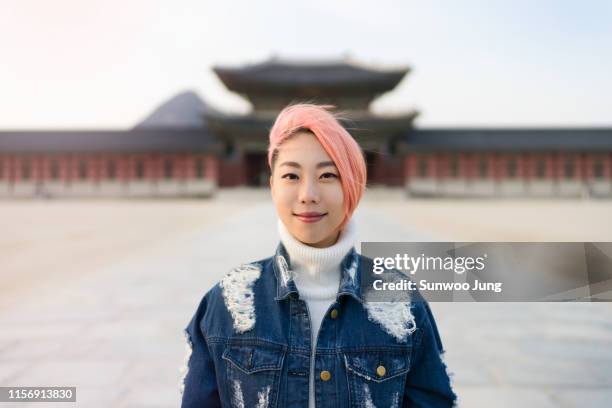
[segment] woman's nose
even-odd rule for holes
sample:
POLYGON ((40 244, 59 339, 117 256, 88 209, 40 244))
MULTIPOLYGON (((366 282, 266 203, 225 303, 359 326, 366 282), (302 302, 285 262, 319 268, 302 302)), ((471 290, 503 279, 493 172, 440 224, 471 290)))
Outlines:
POLYGON ((299 195, 300 202, 304 203, 309 202, 317 203, 319 200, 319 194, 318 187, 316 182, 306 180, 302 184, 300 190, 299 195))

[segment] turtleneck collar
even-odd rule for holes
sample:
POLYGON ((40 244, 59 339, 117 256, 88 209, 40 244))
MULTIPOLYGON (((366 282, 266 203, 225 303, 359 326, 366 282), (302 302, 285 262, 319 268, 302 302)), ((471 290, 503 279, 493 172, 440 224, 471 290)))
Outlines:
POLYGON ((296 239, 287 229, 279 218, 277 224, 280 238, 291 260, 291 268, 297 285, 301 294, 313 296, 315 291, 320 296, 323 292, 327 296, 333 296, 337 292, 340 274, 340 264, 342 260, 355 244, 356 236, 356 230, 355 221, 351 218, 342 230, 336 243, 326 248, 316 248, 303 243, 296 239))

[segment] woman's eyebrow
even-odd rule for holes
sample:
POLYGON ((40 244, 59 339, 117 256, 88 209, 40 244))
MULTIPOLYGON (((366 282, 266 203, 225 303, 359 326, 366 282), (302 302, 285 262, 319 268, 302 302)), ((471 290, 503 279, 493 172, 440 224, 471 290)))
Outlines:
MULTIPOLYGON (((331 166, 335 167, 335 163, 332 161, 324 161, 326 162, 321 162, 316 165, 316 169, 331 166)), ((287 161, 282 163, 278 166, 288 166, 297 168, 301 168, 301 166, 299 163, 291 161, 287 161)))
POLYGON ((279 167, 282 166, 288 166, 292 167, 301 168, 301 167, 298 162, 287 161, 280 164, 279 167))
POLYGON ((324 161, 326 162, 321 162, 316 165, 316 168, 321 168, 330 166, 335 167, 335 163, 332 161, 324 161))

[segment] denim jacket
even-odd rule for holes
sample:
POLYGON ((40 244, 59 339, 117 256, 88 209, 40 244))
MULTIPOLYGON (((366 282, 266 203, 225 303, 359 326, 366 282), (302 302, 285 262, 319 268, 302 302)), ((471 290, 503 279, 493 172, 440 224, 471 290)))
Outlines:
POLYGON ((316 340, 315 364, 315 400, 317 408, 379 407, 451 407, 457 401, 441 356, 444 350, 430 307, 422 298, 408 302, 369 303, 363 301, 360 284, 361 269, 372 265, 372 260, 351 249, 341 262, 341 278, 336 299, 325 313, 317 338, 312 334, 308 309, 291 276, 290 259, 281 242, 274 256, 233 269, 205 295, 185 331, 190 351, 182 387, 182 407, 289 408, 308 408, 311 343, 316 340))

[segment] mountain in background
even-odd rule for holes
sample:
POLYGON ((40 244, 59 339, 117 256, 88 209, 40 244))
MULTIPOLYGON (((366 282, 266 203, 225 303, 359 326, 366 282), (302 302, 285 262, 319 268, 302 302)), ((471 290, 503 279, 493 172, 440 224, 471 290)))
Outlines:
POLYGON ((185 91, 175 96, 158 107, 143 120, 134 127, 135 129, 152 128, 201 128, 206 126, 206 122, 203 114, 209 109, 205 102, 200 98, 198 94, 192 91, 185 91))

